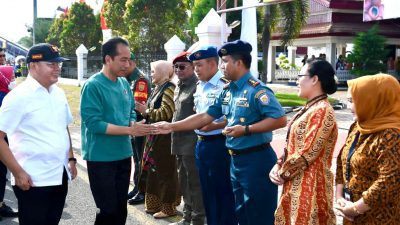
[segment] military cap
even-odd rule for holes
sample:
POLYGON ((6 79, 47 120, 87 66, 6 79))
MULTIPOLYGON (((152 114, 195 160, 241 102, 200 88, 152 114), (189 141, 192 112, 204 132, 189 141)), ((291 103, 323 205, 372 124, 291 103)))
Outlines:
POLYGON ((252 46, 247 42, 240 40, 235 40, 237 41, 229 42, 228 42, 221 46, 218 51, 218 55, 221 57, 223 56, 235 54, 246 55, 250 55, 250 54, 252 50, 252 46))
POLYGON ((69 59, 60 56, 59 51, 59 50, 56 46, 46 43, 43 43, 32 46, 29 50, 26 59, 26 63, 43 61, 54 62, 61 62, 69 60, 69 59))
POLYGON ((174 59, 172 63, 175 64, 177 62, 192 62, 188 57, 190 54, 190 52, 182 51, 184 52, 179 53, 174 59))
POLYGON ((189 58, 192 61, 199 60, 214 57, 218 57, 217 48, 214 46, 204 46, 190 55, 189 58))

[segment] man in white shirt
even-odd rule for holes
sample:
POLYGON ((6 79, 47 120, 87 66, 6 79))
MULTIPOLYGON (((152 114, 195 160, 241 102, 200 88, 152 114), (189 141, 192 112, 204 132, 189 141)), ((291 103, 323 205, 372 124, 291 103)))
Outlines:
POLYGON ((49 225, 58 224, 61 217, 68 189, 67 180, 75 178, 77 174, 76 167, 76 160, 73 155, 70 136, 67 125, 72 122, 72 117, 65 94, 60 88, 55 85, 61 70, 62 63, 66 58, 60 57, 57 47, 47 44, 37 44, 30 49, 27 56, 27 62, 29 66, 29 74, 27 79, 6 96, 0 109, 0 158, 12 173, 11 183, 18 201, 19 215, 19 225, 49 225), (9 147, 4 140, 6 134, 9 140, 9 147))

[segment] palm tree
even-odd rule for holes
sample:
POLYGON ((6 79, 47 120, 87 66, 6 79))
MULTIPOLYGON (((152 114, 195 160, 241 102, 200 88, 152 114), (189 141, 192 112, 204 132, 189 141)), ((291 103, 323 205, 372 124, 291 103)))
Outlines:
POLYGON ((263 61, 264 63, 263 72, 261 75, 261 80, 266 83, 267 77, 267 67, 268 50, 270 42, 271 34, 274 31, 278 31, 282 32, 282 38, 281 40, 282 46, 290 45, 292 42, 292 40, 299 36, 302 27, 306 24, 309 13, 309 0, 292 0, 294 1, 274 5, 270 5, 264 6, 264 23, 262 37, 263 61))

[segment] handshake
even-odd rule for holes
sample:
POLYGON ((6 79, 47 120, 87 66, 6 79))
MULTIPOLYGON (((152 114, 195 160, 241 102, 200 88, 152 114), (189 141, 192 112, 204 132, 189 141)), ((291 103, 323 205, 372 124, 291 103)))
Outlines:
POLYGON ((145 124, 146 120, 143 120, 139 122, 135 122, 131 123, 130 130, 130 135, 133 136, 141 136, 150 135, 167 134, 171 133, 173 131, 172 128, 171 123, 163 121, 151 124, 145 124))

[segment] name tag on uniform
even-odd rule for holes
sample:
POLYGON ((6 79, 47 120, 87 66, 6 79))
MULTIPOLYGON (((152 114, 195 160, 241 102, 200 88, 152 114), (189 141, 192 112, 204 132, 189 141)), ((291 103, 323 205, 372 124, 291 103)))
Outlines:
POLYGON ((207 98, 216 98, 216 94, 214 93, 208 93, 207 96, 207 98))
POLYGON ((249 107, 249 104, 247 99, 245 98, 238 98, 236 104, 236 106, 243 107, 249 107))

